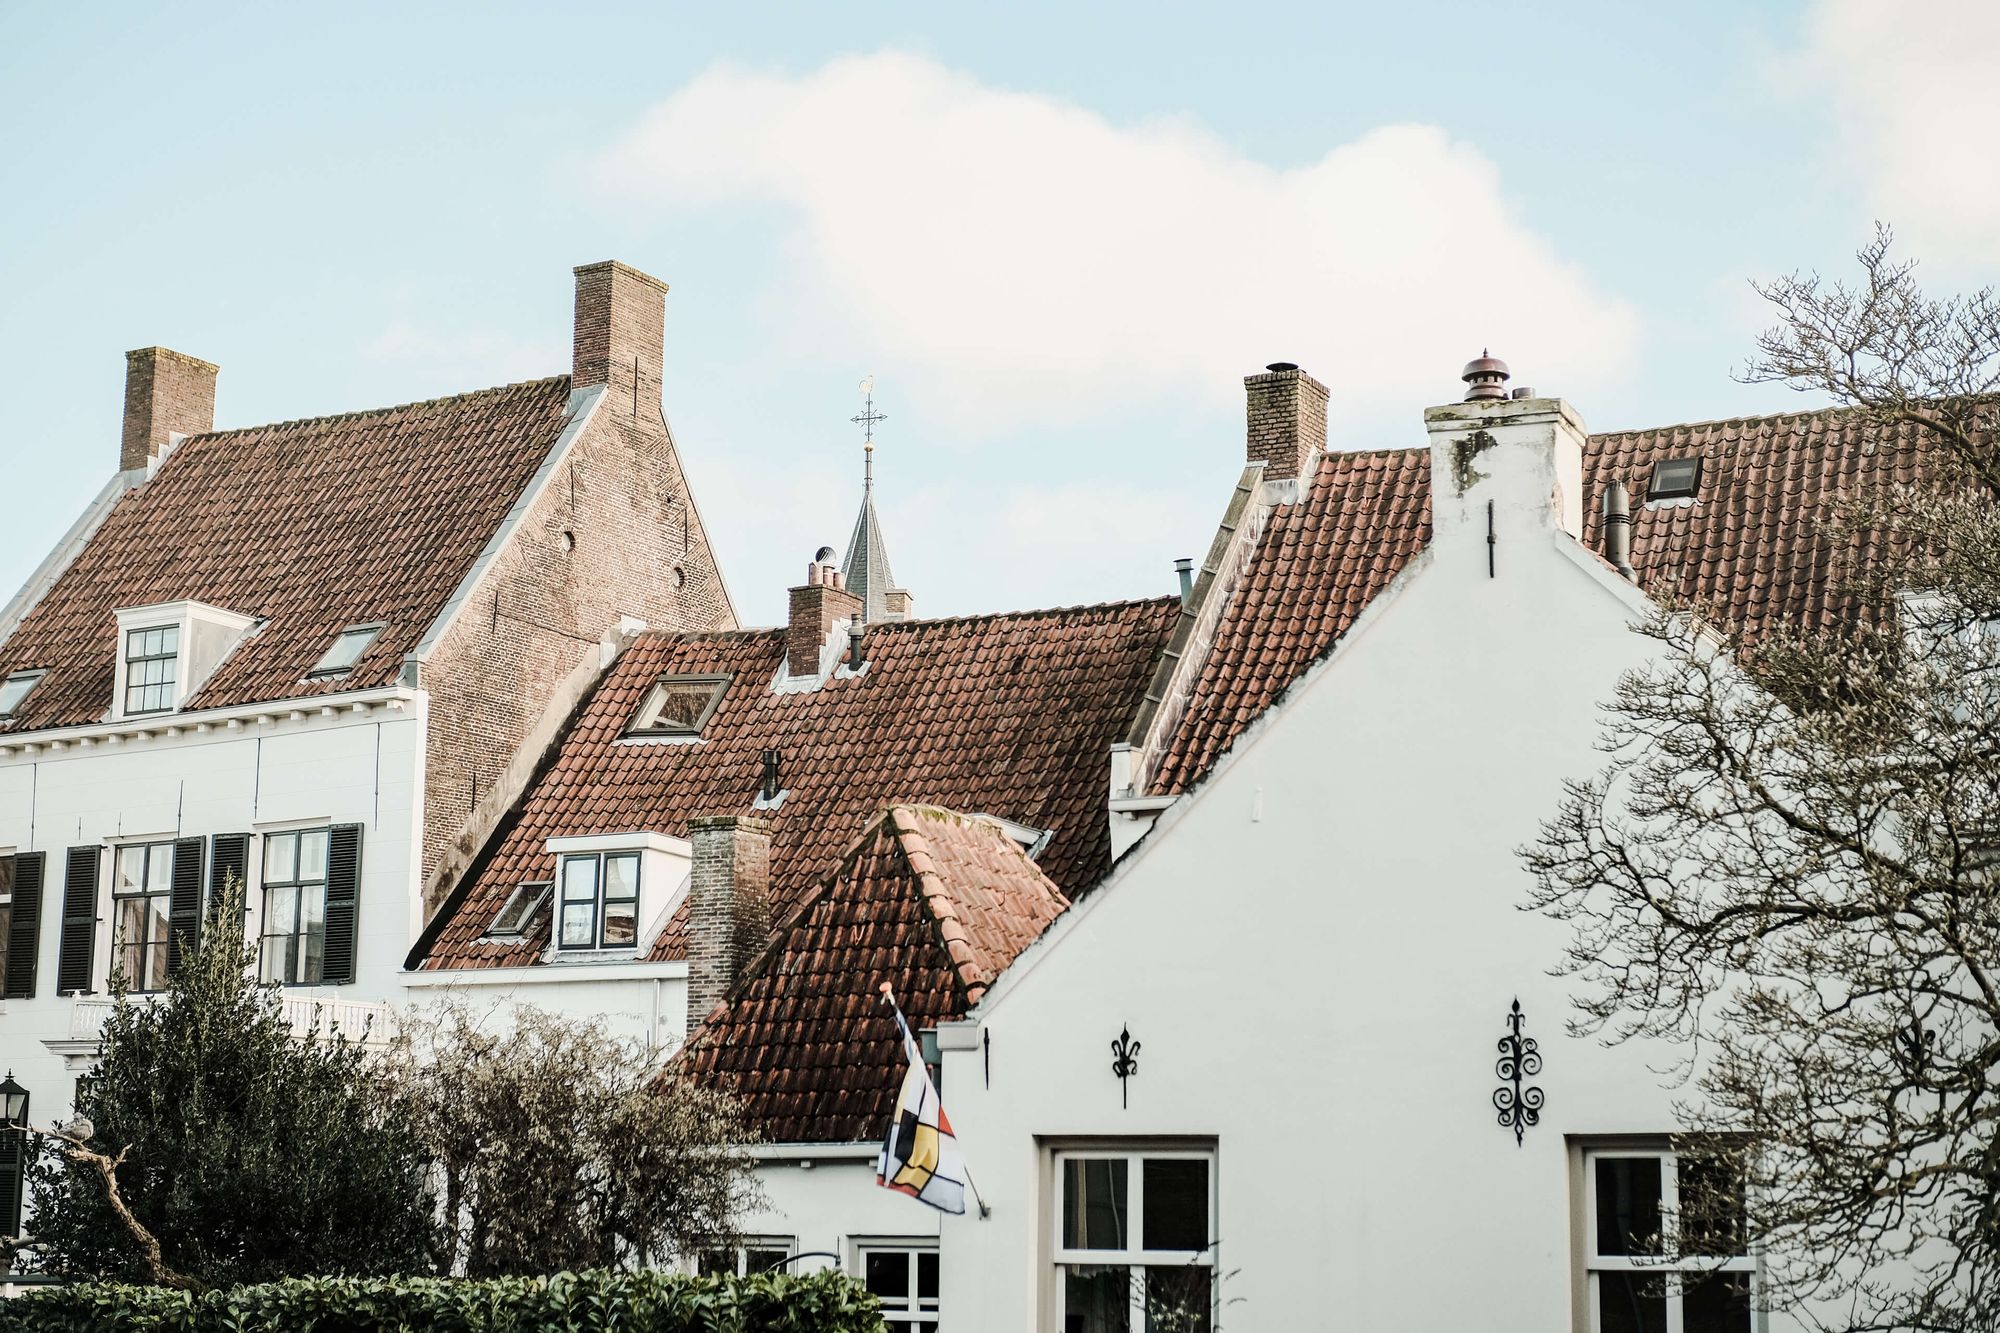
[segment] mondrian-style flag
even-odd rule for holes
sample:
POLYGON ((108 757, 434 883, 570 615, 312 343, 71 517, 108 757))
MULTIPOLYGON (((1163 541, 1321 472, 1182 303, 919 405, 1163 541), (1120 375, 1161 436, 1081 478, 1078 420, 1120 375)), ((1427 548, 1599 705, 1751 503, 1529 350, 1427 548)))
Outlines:
POLYGON ((885 1001, 892 1004, 908 1062, 892 1121, 878 1161, 877 1185, 902 1192, 934 1208, 954 1214, 964 1214, 967 1175, 956 1140, 920 1050, 886 984, 882 987, 885 1001))

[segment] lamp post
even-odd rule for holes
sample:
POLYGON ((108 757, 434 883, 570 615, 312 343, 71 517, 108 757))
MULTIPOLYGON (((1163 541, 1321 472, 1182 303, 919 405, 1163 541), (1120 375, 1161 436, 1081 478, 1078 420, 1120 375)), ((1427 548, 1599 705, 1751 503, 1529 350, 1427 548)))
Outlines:
POLYGON ((25 1131, 27 1127, 28 1091, 17 1082, 10 1069, 4 1081, 0 1081, 0 1118, 8 1128, 25 1131))

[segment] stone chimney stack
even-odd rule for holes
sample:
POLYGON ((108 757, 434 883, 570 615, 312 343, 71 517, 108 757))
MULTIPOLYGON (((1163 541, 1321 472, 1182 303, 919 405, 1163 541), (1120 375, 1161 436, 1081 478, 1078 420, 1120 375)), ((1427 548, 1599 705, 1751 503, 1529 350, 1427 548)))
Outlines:
POLYGON ((215 365, 157 345, 128 352, 120 470, 143 469, 160 457, 175 436, 191 436, 213 431, 215 384, 220 369, 215 365))
POLYGON ((769 871, 770 823, 750 816, 701 816, 690 821, 692 860, 689 895, 688 1031, 692 1031, 720 1001, 767 940, 770 932, 769 871))
POLYGON ((574 268, 575 290, 573 388, 607 385, 608 408, 627 416, 654 417, 661 401, 666 283, 614 260, 574 268))
POLYGON ((1289 480, 1302 477, 1310 481, 1316 469, 1319 455, 1326 449, 1328 388, 1291 362, 1269 364, 1265 373, 1246 377, 1247 409, 1247 461, 1265 463, 1265 481, 1289 480))
POLYGON ((862 615, 863 605, 861 599, 846 588, 830 547, 822 547, 809 567, 805 584, 789 589, 789 616, 786 640, 786 676, 809 677, 819 674, 822 654, 836 625, 862 615))

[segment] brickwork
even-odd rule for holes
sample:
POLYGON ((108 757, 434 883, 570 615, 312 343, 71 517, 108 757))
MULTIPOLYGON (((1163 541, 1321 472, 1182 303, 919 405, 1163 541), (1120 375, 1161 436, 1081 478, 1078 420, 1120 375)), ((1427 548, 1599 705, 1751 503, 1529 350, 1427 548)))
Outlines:
POLYGON ((818 673, 822 649, 835 623, 859 615, 862 605, 860 598, 845 589, 824 583, 802 585, 789 590, 790 601, 786 645, 786 671, 789 676, 808 676, 818 673))
POLYGON ((1318 456, 1327 447, 1327 387, 1296 367, 1246 377, 1247 409, 1247 461, 1265 463, 1265 480, 1310 479, 1316 473, 1318 456))
POLYGON ((610 403, 620 407, 629 415, 645 412, 660 402, 663 367, 665 283, 613 260, 576 268, 573 383, 578 387, 607 384, 610 403))
POLYGON ((128 352, 120 466, 121 471, 143 468, 166 446, 170 435, 194 436, 213 430, 215 389, 219 368, 215 365, 157 345, 128 352))
POLYGON ((770 822, 760 818, 741 816, 703 816, 690 820, 689 834, 693 849, 689 892, 688 997, 690 1028, 716 1006, 770 934, 770 822))

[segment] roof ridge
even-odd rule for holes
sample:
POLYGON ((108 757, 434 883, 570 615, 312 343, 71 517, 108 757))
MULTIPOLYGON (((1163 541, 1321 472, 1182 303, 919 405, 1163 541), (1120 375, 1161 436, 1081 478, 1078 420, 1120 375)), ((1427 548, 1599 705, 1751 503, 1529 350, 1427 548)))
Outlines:
MULTIPOLYGON (((869 635, 892 631, 906 631, 916 627, 952 624, 983 620, 1030 619, 1084 612, 1116 611, 1159 604, 1178 603, 1177 595, 1167 594, 1161 596, 1014 610, 966 613, 952 616, 918 617, 869 624, 869 635)), ((658 630, 642 631, 638 638, 648 641, 677 641, 686 642, 746 640, 762 636, 784 636, 785 626, 764 626, 722 630, 676 631, 658 630)))
POLYGON ((376 407, 288 419, 208 431, 189 437, 190 441, 284 428, 326 424, 445 404, 462 400, 544 387, 570 380, 570 375, 560 374, 536 379, 519 381, 425 399, 376 407))
MULTIPOLYGON (((1737 415, 1671 423, 1663 425, 1590 432, 1589 438, 1593 443, 1615 437, 1627 437, 1659 434, 1663 432, 1748 423, 1776 422, 1809 418, 1828 418, 1844 416, 1861 416, 1883 410, 1856 404, 1835 405, 1781 412, 1737 415)), ((1972 394, 1963 396, 1969 399, 1991 399, 2000 403, 2000 394, 1972 394)), ((1915 406, 1937 401, 1933 399, 1911 400, 1915 406)))

